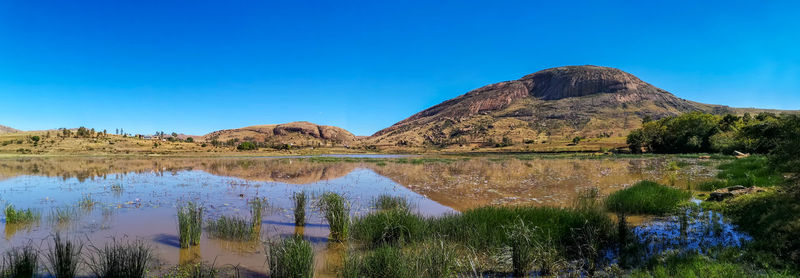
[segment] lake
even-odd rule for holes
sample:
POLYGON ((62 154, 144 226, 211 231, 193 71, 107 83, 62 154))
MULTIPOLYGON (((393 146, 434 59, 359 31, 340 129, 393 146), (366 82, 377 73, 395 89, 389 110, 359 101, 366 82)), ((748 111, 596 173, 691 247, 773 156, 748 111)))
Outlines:
POLYGON ((642 180, 652 180, 684 189, 715 176, 717 161, 666 157, 600 158, 530 156, 431 157, 415 156, 361 156, 254 158, 74 158, 68 157, 0 159, 0 204, 25 209, 29 208, 41 213, 41 222, 25 225, 12 225, 3 220, 0 227, 4 232, 0 241, 0 252, 29 243, 45 249, 51 235, 58 232, 67 237, 84 241, 88 245, 100 246, 112 240, 143 239, 153 247, 161 263, 166 266, 202 260, 218 265, 236 265, 250 276, 261 276, 266 270, 263 244, 259 242, 244 243, 213 239, 204 233, 199 248, 179 249, 176 209, 179 205, 191 201, 204 206, 207 219, 222 215, 249 216, 248 199, 265 198, 269 207, 263 218, 261 241, 300 234, 315 244, 317 273, 327 277, 341 260, 338 251, 327 247, 328 228, 325 221, 313 206, 308 209, 306 228, 294 227, 292 197, 295 192, 306 191, 312 198, 325 192, 337 192, 348 198, 352 215, 362 215, 372 210, 372 201, 384 194, 404 197, 412 203, 415 211, 423 215, 433 217, 489 205, 569 206, 581 190, 594 187, 605 195, 642 180), (72 216, 66 221, 57 221, 55 214, 67 212, 72 216))

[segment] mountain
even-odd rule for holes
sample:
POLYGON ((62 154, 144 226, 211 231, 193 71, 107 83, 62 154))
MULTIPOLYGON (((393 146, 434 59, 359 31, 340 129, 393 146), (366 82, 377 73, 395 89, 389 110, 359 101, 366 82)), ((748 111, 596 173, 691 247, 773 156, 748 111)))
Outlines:
POLYGON ((344 129, 338 127, 319 125, 308 122, 303 121, 281 124, 249 126, 241 128, 216 131, 203 136, 202 139, 209 142, 214 140, 222 142, 227 142, 230 140, 247 141, 260 143, 262 142, 268 145, 281 145, 288 144, 298 146, 351 146, 358 141, 356 136, 344 129))
POLYGON ((6 126, 0 125, 0 134, 10 133, 14 133, 19 132, 19 130, 11 128, 6 126))
POLYGON ((548 69, 524 76, 518 80, 502 82, 482 87, 424 110, 374 134, 369 141, 374 145, 418 146, 433 145, 437 146, 504 143, 512 144, 570 140, 575 137, 594 138, 615 138, 618 145, 624 142, 624 137, 631 130, 639 127, 645 117, 656 119, 693 111, 700 111, 718 114, 756 112, 764 110, 731 108, 726 106, 704 104, 679 98, 668 92, 643 81, 633 75, 614 68, 587 65, 583 66, 567 66, 548 69))

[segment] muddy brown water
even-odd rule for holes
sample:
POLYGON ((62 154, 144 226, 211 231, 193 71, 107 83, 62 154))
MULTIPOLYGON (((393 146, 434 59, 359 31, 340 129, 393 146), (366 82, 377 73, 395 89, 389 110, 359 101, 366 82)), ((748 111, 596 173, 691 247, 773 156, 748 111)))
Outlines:
POLYGON ((420 214, 433 217, 488 205, 569 206, 579 191, 585 188, 596 187, 605 195, 642 180, 652 180, 680 187, 689 187, 716 174, 716 162, 681 158, 681 169, 670 168, 670 163, 675 157, 594 159, 550 158, 520 160, 512 157, 481 157, 451 159, 445 162, 410 163, 406 160, 390 156, 366 157, 369 161, 317 161, 307 158, 16 158, 0 159, 0 205, 12 204, 17 208, 30 208, 42 213, 42 221, 31 225, 14 225, 1 221, 0 252, 29 243, 46 250, 51 236, 55 232, 99 247, 112 240, 143 239, 152 246, 164 266, 200 261, 213 262, 216 266, 237 265, 251 276, 263 276, 266 271, 264 249, 260 242, 244 243, 212 239, 204 233, 199 247, 179 249, 176 210, 179 203, 193 201, 204 205, 209 219, 222 214, 249 217, 247 199, 266 198, 271 208, 264 214, 261 240, 268 240, 300 233, 315 245, 317 273, 323 276, 332 276, 335 268, 341 264, 341 246, 329 244, 327 224, 312 206, 307 211, 307 227, 300 228, 293 226, 293 206, 291 197, 294 192, 304 191, 313 196, 329 191, 343 194, 351 202, 353 216, 371 211, 371 203, 378 195, 387 194, 406 197, 420 214), (55 209, 74 211, 75 219, 66 223, 55 223, 51 215, 55 209), (97 203, 90 209, 82 208, 77 203, 88 195, 97 203))

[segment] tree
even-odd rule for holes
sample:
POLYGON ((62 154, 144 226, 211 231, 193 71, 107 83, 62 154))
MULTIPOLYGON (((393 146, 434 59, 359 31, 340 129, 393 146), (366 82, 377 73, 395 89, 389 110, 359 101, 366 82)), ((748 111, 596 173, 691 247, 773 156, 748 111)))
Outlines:
POLYGON ((187 137, 186 142, 190 142, 190 143, 194 142, 194 139, 191 137, 187 137))
POLYGON ((583 138, 579 136, 577 136, 572 139, 573 144, 577 145, 578 144, 582 141, 583 138))
POLYGON ((257 148, 257 147, 254 143, 250 142, 241 142, 237 147, 238 150, 256 150, 257 148))

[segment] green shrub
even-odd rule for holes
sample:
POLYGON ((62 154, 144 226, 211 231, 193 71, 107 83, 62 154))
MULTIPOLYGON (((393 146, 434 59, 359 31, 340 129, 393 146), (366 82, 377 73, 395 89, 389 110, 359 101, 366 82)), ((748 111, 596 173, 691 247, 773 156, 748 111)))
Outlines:
POLYGON ((610 211, 628 214, 649 214, 662 215, 674 211, 683 203, 691 197, 691 193, 661 185, 657 183, 649 181, 641 181, 633 186, 613 193, 606 199, 606 206, 610 211))
POLYGON ((238 150, 246 151, 247 150, 256 150, 257 148, 256 144, 255 144, 251 142, 241 142, 237 147, 238 150))
POLYGON ((304 240, 300 237, 292 237, 270 244, 267 251, 269 268, 271 277, 281 278, 286 277, 295 277, 299 278, 306 277, 313 277, 314 271, 314 253, 310 242, 304 240))

